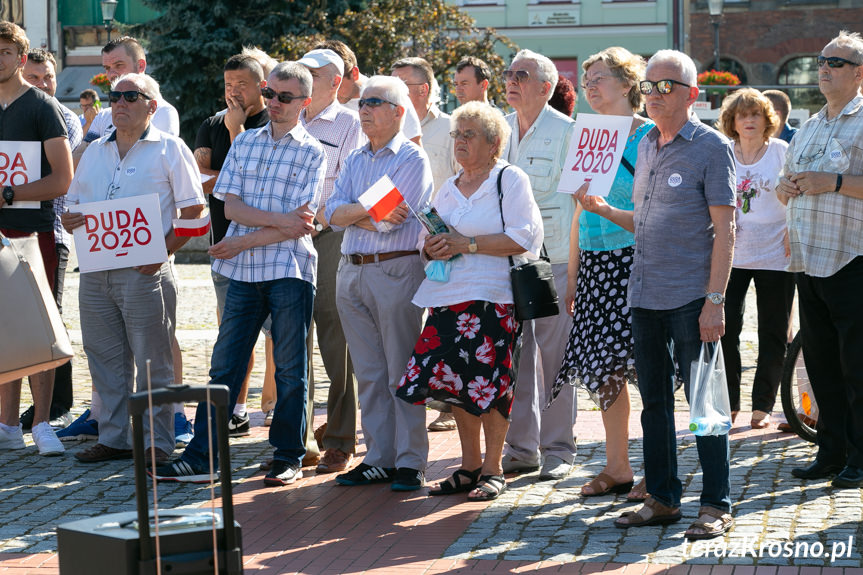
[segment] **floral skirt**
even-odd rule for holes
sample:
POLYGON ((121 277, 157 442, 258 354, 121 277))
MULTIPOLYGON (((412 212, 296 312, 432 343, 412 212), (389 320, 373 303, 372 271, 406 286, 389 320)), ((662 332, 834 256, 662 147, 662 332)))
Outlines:
POLYGON ((635 373, 634 369, 633 340, 630 311, 627 302, 627 290, 633 259, 633 247, 609 251, 581 250, 572 327, 564 358, 553 389, 554 398, 563 385, 574 384, 584 388, 601 410, 605 411, 613 404, 628 380, 634 383, 635 373))
POLYGON ((461 408, 477 416, 495 409, 508 419, 511 411, 521 342, 521 323, 515 319, 513 304, 498 304, 482 301, 469 301, 450 306, 430 308, 424 329, 417 343, 396 392, 397 397, 412 404, 425 404, 433 400, 441 401, 461 408))

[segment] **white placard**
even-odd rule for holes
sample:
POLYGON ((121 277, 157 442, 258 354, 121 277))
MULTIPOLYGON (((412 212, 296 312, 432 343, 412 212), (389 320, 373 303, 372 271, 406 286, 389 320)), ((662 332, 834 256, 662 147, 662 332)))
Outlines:
MULTIPOLYGON (((41 179, 41 142, 27 141, 1 141, 0 146, 0 187, 21 185, 41 179)), ((6 205, 3 209, 41 209, 41 201, 13 201, 12 205, 6 205)))
POLYGON ((81 273, 130 267, 164 262, 168 259, 162 226, 158 194, 149 194, 140 196, 68 206, 71 212, 79 212, 85 215, 86 223, 72 231, 81 273))
POLYGON ((617 116, 579 113, 577 117, 575 126, 563 171, 559 182, 558 191, 573 194, 586 182, 590 182, 588 194, 605 197, 609 193, 622 157, 633 120, 632 116, 617 116))

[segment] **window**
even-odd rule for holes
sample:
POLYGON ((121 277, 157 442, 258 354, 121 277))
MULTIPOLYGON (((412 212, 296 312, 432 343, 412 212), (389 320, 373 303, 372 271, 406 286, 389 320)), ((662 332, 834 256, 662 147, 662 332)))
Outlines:
POLYGON ((818 77, 817 56, 813 55, 792 58, 784 63, 778 71, 777 84, 789 86, 787 92, 792 101, 793 107, 800 107, 809 109, 810 113, 816 113, 824 104, 824 98, 818 87, 818 77))

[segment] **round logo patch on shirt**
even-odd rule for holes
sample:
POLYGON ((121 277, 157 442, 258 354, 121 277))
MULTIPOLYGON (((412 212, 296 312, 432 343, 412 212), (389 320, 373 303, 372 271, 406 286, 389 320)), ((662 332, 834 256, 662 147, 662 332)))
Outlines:
POLYGON ((136 168, 134 167, 130 167, 126 169, 126 172, 125 172, 127 176, 131 176, 135 174, 136 172, 136 168))
POLYGON ((681 175, 677 173, 673 173, 668 179, 668 185, 672 187, 677 187, 684 181, 681 175))
POLYGON ((838 150, 834 150, 830 152, 830 157, 831 161, 839 160, 842 156, 842 151, 838 150))

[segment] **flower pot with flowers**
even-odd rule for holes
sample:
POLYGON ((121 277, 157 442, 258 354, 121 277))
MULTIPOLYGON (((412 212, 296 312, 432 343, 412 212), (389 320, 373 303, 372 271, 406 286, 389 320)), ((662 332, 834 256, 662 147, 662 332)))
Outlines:
POLYGON ((111 88, 111 83, 105 73, 100 73, 93 76, 90 80, 90 84, 100 89, 104 94, 108 94, 111 88))
POLYGON ((722 100, 729 90, 721 89, 711 89, 710 86, 735 86, 740 85, 740 78, 733 73, 725 71, 709 70, 703 72, 697 76, 698 85, 706 88, 707 97, 714 109, 720 107, 722 100))

